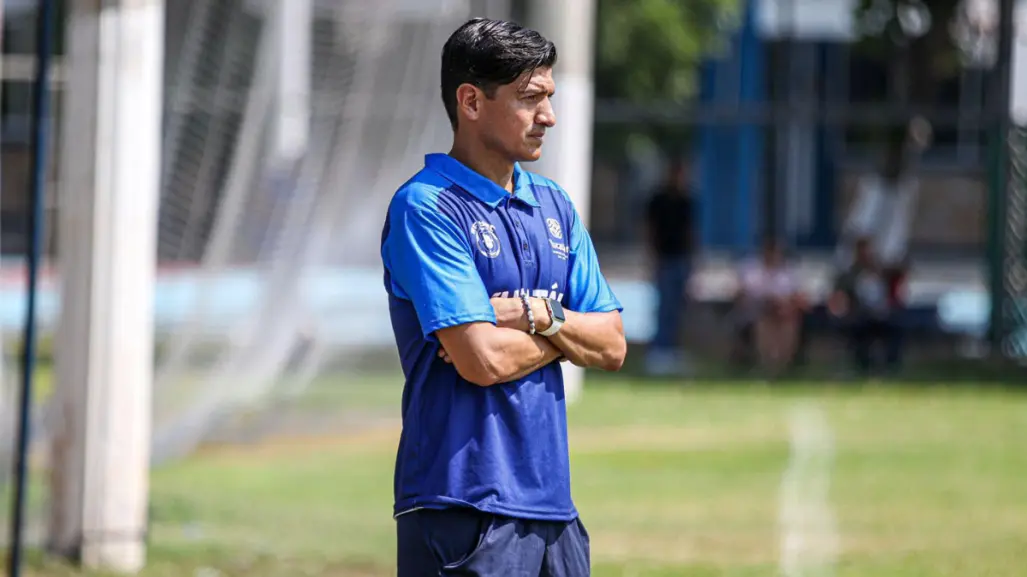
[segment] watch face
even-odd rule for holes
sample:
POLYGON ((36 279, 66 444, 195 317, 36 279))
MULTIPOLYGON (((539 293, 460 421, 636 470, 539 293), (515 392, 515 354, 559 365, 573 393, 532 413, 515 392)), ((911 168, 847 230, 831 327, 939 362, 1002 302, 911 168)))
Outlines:
POLYGON ((554 299, 550 299, 550 304, 553 318, 558 320, 562 322, 566 320, 565 314, 561 304, 558 300, 554 299))

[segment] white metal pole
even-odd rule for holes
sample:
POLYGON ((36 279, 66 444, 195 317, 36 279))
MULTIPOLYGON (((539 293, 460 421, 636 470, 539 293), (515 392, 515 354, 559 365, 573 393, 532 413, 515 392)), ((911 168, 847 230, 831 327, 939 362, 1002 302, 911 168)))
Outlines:
MULTIPOLYGON (((7 390, 5 387, 5 374, 6 366, 4 362, 4 355, 0 353, 0 417, 6 417, 5 411, 7 410, 6 403, 7 390)), ((2 46, 3 34, 3 30, 5 21, 4 4, 5 0, 0 0, 0 46, 2 46)), ((0 350, 4 350, 4 345, 3 330, 0 330, 0 350)), ((0 52, 0 79, 2 79, 2 63, 5 56, 0 52)), ((2 427, 0 428, 0 439, 4 439, 2 427)), ((3 449, 0 449, 0 457, 4 454, 3 449)), ((0 228, 0 239, 2 239, 2 228, 0 228)), ((0 169, 0 179, 2 179, 2 169, 0 169)), ((2 132, 2 125, 0 125, 0 132, 2 132)), ((2 241, 0 241, 0 248, 2 248, 2 241)), ((0 104, 2 104, 2 99, 0 99, 0 104)), ((0 251, 0 256, 2 256, 2 251, 0 251)))
POLYGON ((69 2, 66 51, 67 81, 62 118, 61 202, 58 258, 63 299, 58 334, 56 390, 59 409, 53 447, 49 547, 56 553, 80 559, 84 567, 132 573, 144 567, 150 457, 153 366, 153 308, 156 256, 156 221, 159 197, 164 40, 164 0, 93 1, 69 2))
MULTIPOLYGON (((559 183, 570 195, 583 222, 588 225, 590 213, 591 179, 593 156, 593 109, 594 105, 593 68, 595 13, 595 0, 530 0, 529 21, 531 26, 556 43, 559 55, 558 63, 554 72, 558 93, 555 103, 557 126, 552 132, 544 151, 543 159, 535 169, 559 183)), ((569 402, 577 399, 583 392, 584 370, 563 362, 566 394, 569 402)))
POLYGON ((311 77, 313 0, 273 0, 270 13, 270 24, 273 28, 275 41, 276 112, 274 118, 274 158, 288 166, 302 157, 308 144, 311 109, 311 77))

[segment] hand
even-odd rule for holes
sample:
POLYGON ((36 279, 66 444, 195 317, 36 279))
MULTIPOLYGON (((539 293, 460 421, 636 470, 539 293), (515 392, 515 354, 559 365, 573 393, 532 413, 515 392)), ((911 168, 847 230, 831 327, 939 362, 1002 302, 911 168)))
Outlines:
POLYGON ((448 364, 452 364, 452 360, 451 358, 444 348, 440 345, 437 355, 441 359, 448 364))
MULTIPOLYGON (((510 328, 524 332, 529 332, 530 328, 521 298, 511 298, 495 297, 489 300, 493 306, 497 321, 497 326, 504 328, 510 328)), ((535 322, 536 332, 544 331, 552 325, 552 319, 544 300, 530 296, 529 300, 535 322)))

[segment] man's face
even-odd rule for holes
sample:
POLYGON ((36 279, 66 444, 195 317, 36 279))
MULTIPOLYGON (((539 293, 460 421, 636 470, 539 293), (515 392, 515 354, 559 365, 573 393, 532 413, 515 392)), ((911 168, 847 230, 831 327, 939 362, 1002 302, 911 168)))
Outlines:
POLYGON ((476 126, 479 136, 486 147, 501 154, 514 162, 528 162, 538 160, 541 156, 544 136, 547 129, 555 126, 556 120, 550 98, 556 93, 551 68, 538 68, 532 72, 526 73, 512 83, 498 87, 492 98, 486 98, 482 101, 476 126))

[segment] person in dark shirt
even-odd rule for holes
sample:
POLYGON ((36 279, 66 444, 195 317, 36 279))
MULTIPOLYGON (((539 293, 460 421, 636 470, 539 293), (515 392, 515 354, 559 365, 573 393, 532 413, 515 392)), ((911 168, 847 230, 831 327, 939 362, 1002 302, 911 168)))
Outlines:
POLYGON ((691 273, 696 242, 695 217, 695 203, 687 182, 688 175, 687 167, 681 161, 675 161, 670 166, 664 181, 649 201, 646 213, 646 229, 648 246, 655 271, 655 283, 658 296, 657 326, 656 333, 650 347, 647 363, 649 371, 656 374, 669 374, 679 372, 684 369, 684 357, 678 349, 678 336, 686 289, 691 273))
POLYGON ((834 290, 828 301, 828 309, 836 317, 842 320, 847 330, 857 369, 864 375, 873 371, 875 365, 873 351, 874 345, 879 343, 883 346, 885 355, 885 370, 895 372, 900 366, 902 350, 902 329, 897 317, 903 305, 903 293, 904 277, 898 276, 881 266, 872 251, 870 237, 864 237, 857 240, 855 247, 855 257, 851 265, 836 278, 834 290))

